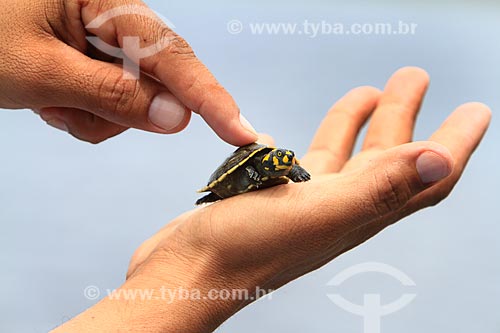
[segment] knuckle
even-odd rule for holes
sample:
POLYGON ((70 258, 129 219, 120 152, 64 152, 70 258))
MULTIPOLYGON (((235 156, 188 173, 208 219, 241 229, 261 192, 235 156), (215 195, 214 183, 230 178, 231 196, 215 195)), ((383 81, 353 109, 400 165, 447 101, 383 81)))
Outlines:
POLYGON ((101 143, 107 139, 105 136, 94 133, 86 133, 82 131, 80 131, 74 130, 70 132, 71 135, 77 139, 90 144, 95 145, 101 143))
POLYGON ((83 140, 93 145, 97 145, 97 144, 101 143, 107 139, 108 138, 103 137, 99 137, 95 136, 96 137, 90 137, 83 140))
POLYGON ((347 94, 344 98, 350 100, 361 100, 364 102, 357 107, 353 108, 351 104, 347 105, 347 103, 338 103, 334 105, 331 109, 329 113, 331 115, 340 117, 347 118, 346 120, 353 124, 358 126, 365 121, 368 114, 366 110, 374 102, 376 97, 380 96, 380 91, 376 88, 369 86, 362 86, 354 89, 347 94))
POLYGON ((382 173, 374 173, 373 178, 373 186, 370 187, 370 192, 372 207, 375 213, 376 214, 381 217, 397 211, 405 206, 412 197, 411 187, 409 181, 404 176, 402 172, 396 175, 390 173, 386 170, 382 173))
POLYGON ((366 120, 366 116, 364 110, 360 108, 348 108, 342 107, 338 105, 329 110, 327 117, 338 118, 344 121, 348 124, 352 126, 360 126, 366 120))
POLYGON ((80 140, 95 145, 101 143, 125 131, 127 128, 112 122, 107 121, 99 116, 93 114, 89 112, 81 113, 71 120, 69 127, 71 135, 80 140))
POLYGON ((163 28, 160 33, 162 37, 169 41, 166 48, 167 52, 172 54, 190 57, 194 57, 195 55, 193 50, 189 44, 185 39, 178 35, 174 33, 168 28, 163 28))
POLYGON ((342 118, 346 118, 346 120, 350 122, 354 122, 356 119, 356 113, 351 110, 343 108, 338 106, 333 106, 328 112, 327 116, 329 117, 342 118))
POLYGON ((101 75, 97 86, 98 88, 97 95, 101 104, 99 107, 105 112, 119 113, 121 114, 130 112, 132 110, 132 106, 138 98, 140 94, 140 85, 138 80, 123 80, 121 76, 105 75, 101 75))

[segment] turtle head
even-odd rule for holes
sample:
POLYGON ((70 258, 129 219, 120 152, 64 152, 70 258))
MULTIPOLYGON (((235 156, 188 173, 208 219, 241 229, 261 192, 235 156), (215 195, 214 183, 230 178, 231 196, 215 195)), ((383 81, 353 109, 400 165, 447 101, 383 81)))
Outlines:
POLYGON ((295 156, 294 152, 288 150, 282 149, 274 149, 264 156, 262 160, 262 165, 265 172, 271 176, 278 177, 287 175, 292 168, 296 162, 295 156))

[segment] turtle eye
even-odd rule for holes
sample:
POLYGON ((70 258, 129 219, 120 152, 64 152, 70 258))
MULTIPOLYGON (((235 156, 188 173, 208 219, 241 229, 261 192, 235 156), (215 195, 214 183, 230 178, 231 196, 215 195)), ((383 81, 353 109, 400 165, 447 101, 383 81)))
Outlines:
POLYGON ((284 154, 280 151, 278 151, 277 155, 279 156, 277 157, 282 157, 283 155, 284 154))

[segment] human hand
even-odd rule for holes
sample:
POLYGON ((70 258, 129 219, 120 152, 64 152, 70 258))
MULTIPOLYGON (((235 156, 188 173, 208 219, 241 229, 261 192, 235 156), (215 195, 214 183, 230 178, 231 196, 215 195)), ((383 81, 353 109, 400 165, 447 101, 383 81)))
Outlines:
MULTIPOLYGON (((388 226, 421 209, 438 203, 448 195, 458 181, 467 162, 486 130, 490 119, 490 110, 482 104, 472 103, 460 106, 426 142, 411 142, 414 123, 428 84, 428 75, 418 68, 403 68, 393 75, 382 93, 372 87, 363 87, 351 91, 330 109, 301 164, 313 175, 311 182, 285 185, 237 196, 189 212, 175 220, 141 246, 131 260, 127 281, 121 289, 141 289, 156 290, 181 287, 187 290, 197 288, 204 296, 211 290, 273 290, 329 262, 341 254, 362 243, 388 226), (362 126, 371 115, 371 119, 361 153, 351 157, 353 146, 362 126)), ((103 312, 121 314, 118 326, 140 331, 157 332, 210 332, 253 299, 204 300, 177 300, 170 303, 145 301, 114 302, 106 299, 79 318, 80 322, 92 316, 95 324, 108 323, 113 316, 102 316, 103 312), (131 315, 122 315, 129 310, 131 315)), ((77 320, 67 325, 79 325, 77 320)))
MULTIPOLYGON (((159 133, 175 133, 184 129, 189 123, 192 111, 201 115, 221 138, 234 145, 245 145, 258 139, 255 132, 244 118, 240 121, 240 112, 235 102, 209 71, 196 57, 187 42, 159 21, 146 18, 142 15, 123 15, 112 18, 99 28, 86 30, 87 25, 96 18, 111 9, 126 5, 146 6, 139 0, 85 0, 46 0, 42 1, 14 0, 1 2, 0 28, 3 33, 0 38, 0 107, 13 109, 28 108, 35 110, 48 124, 65 131, 82 140, 97 143, 132 128, 159 133), (139 80, 127 80, 123 78, 123 69, 117 65, 118 60, 99 51, 86 40, 90 34, 111 45, 123 48, 123 36, 139 36, 141 41, 141 48, 157 44, 164 39, 169 41, 167 46, 152 56, 140 60, 141 76, 139 80)), ((141 7, 148 13, 152 14, 147 7, 141 7)))

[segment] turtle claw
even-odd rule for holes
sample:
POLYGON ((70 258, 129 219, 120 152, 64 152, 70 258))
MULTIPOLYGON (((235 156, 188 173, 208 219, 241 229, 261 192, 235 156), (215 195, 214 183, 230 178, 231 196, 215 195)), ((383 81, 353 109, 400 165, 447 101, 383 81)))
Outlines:
POLYGON ((310 180, 311 180, 311 175, 303 168, 297 165, 294 165, 288 176, 293 182, 306 182, 310 180))
POLYGON ((247 166, 246 169, 247 172, 250 179, 251 179, 258 183, 260 182, 261 178, 260 174, 252 167, 251 166, 247 166))
POLYGON ((198 200, 198 201, 194 204, 198 206, 204 204, 218 201, 223 199, 221 197, 214 193, 211 193, 207 195, 198 200))

